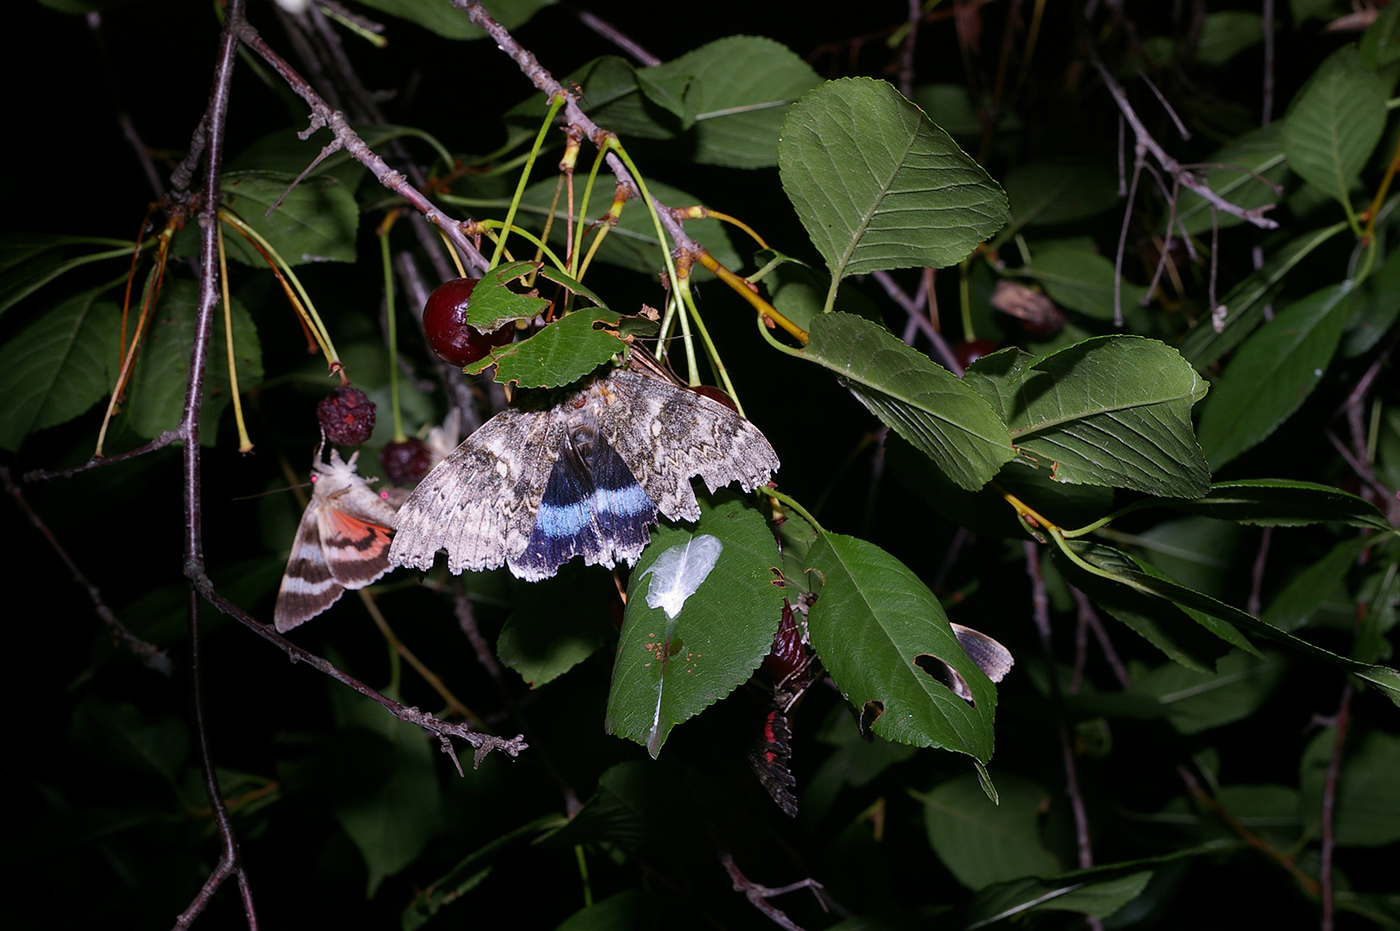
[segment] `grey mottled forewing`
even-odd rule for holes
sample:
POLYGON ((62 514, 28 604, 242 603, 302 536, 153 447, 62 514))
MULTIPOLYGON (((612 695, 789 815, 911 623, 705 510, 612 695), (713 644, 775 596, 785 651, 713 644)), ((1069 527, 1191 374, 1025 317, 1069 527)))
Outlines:
POLYGON ((422 480, 397 513, 395 538, 389 556, 392 565, 430 569, 438 549, 447 549, 450 572, 495 568, 526 548, 547 478, 563 442, 565 419, 562 407, 547 411, 509 409, 497 415, 476 431, 422 480))
POLYGON ((697 521, 701 513, 689 480, 698 473, 712 492, 735 481, 747 492, 765 483, 780 465, 774 449, 756 427, 727 407, 704 396, 653 377, 633 371, 617 369, 600 382, 609 394, 607 407, 599 419, 600 429, 665 517, 675 520, 697 521))

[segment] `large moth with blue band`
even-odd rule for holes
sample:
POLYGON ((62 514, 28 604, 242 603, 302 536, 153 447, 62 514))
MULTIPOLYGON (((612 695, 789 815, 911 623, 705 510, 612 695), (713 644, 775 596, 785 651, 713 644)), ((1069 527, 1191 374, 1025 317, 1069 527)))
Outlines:
POLYGON ((559 566, 576 556, 605 567, 636 562, 660 517, 695 522, 701 514, 690 480, 698 475, 712 492, 735 481, 747 491, 767 482, 779 463, 773 448, 757 428, 724 405, 681 386, 634 355, 630 367, 610 367, 571 389, 535 392, 484 424, 423 479, 399 510, 389 559, 392 565, 429 569, 439 549, 446 549, 448 569, 455 573, 506 566, 518 577, 532 582, 555 574, 559 566))

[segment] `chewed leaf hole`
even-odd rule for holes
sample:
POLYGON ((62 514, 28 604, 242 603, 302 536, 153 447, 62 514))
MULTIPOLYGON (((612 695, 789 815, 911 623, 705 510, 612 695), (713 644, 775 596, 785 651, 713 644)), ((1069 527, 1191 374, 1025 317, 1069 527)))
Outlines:
POLYGON ((871 729, 874 723, 885 711, 885 702, 873 699, 866 702, 862 708, 859 721, 859 731, 862 737, 868 740, 872 739, 873 734, 871 729))
POLYGON ((969 687, 964 678, 953 667, 932 655, 925 653, 917 656, 914 661, 917 666, 974 708, 976 704, 969 687))

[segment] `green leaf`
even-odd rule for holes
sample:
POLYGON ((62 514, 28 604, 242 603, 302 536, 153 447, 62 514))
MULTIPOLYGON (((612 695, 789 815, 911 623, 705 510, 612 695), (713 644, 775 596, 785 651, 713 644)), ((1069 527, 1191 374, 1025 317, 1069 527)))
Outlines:
POLYGON ((1014 774, 998 774, 999 801, 996 805, 985 797, 975 774, 967 773, 943 783, 929 792, 924 801, 924 823, 929 842, 941 862, 963 885, 973 890, 1020 877, 1053 875, 1061 871, 1060 861, 1046 849, 1040 834, 1040 816, 1052 802, 1051 793, 1033 781, 1014 774))
POLYGON ((510 288, 510 283, 526 276, 538 268, 534 262, 520 261, 497 267, 486 272, 471 292, 465 322, 483 333, 490 333, 509 322, 521 319, 532 319, 549 307, 550 301, 536 294, 525 294, 510 288))
POLYGON ((1350 189, 1380 140, 1386 121, 1386 94, 1376 75, 1363 65, 1355 46, 1344 46, 1327 58, 1295 98, 1284 121, 1282 143, 1291 168, 1310 185, 1343 204, 1349 203, 1350 189))
POLYGON ((1349 283, 1326 287, 1290 305, 1242 346, 1213 387, 1212 397, 1203 407, 1198 437, 1212 469, 1217 469, 1270 436, 1303 402, 1319 383, 1334 354, 1347 321, 1349 283))
MULTIPOLYGON (((789 105, 821 81, 805 61, 777 41, 755 36, 731 36, 710 43, 662 65, 637 71, 637 80, 650 99, 657 103, 675 95, 663 93, 663 88, 680 88, 684 106, 680 109, 695 163, 744 168, 769 167, 776 164, 779 133, 789 105)), ((666 106, 676 112, 675 102, 666 106)))
POLYGON ((668 907, 669 902, 636 889, 621 892, 579 909, 556 927, 554 931, 620 931, 624 929, 639 929, 654 925, 656 916, 663 913, 668 907))
POLYGON ((982 123, 966 86, 959 84, 945 84, 936 83, 915 86, 909 99, 926 113, 930 120, 953 136, 975 136, 982 131, 982 123))
POLYGON ((1353 358, 1369 351, 1393 328, 1400 315, 1400 252, 1392 252, 1378 271, 1364 280, 1360 288, 1351 295, 1352 311, 1339 349, 1344 358, 1353 358))
POLYGON ((119 367, 120 307, 114 303, 95 299, 101 291, 89 291, 75 296, 48 311, 0 345, 0 448, 15 451, 28 434, 75 418, 109 395, 119 367))
POLYGON ((134 243, 113 239, 28 233, 0 235, 0 315, 54 279, 83 265, 106 259, 125 259, 128 264, 135 247, 134 243), (62 252, 67 246, 87 246, 94 245, 106 247, 103 251, 72 258, 62 252))
POLYGON ((726 696, 751 675, 771 647, 782 611, 782 589, 775 585, 774 568, 780 565, 780 555, 765 519, 748 500, 724 491, 702 501, 701 517, 693 532, 670 523, 657 529, 630 578, 626 611, 609 695, 605 728, 608 732, 644 745, 656 758, 671 729, 726 696), (648 595, 666 580, 648 573, 658 558, 704 534, 717 538, 722 546, 717 561, 672 618, 662 607, 650 608, 648 595))
MULTIPOLYGON (((810 330, 816 317, 823 312, 829 284, 826 276, 802 262, 771 250, 760 250, 754 262, 761 267, 775 261, 776 267, 768 270, 761 281, 769 296, 769 300, 778 311, 802 329, 810 330)), ((834 311, 861 317, 882 325, 883 316, 877 305, 849 283, 844 283, 838 289, 833 307, 834 311)))
POLYGON ((1367 29, 1363 36, 1358 49, 1362 62, 1370 69, 1379 70, 1400 60, 1400 9, 1388 4, 1367 29))
MULTIPOLYGON (((1247 718, 1259 709, 1277 687, 1288 667, 1286 660, 1275 653, 1260 657, 1238 650, 1221 657, 1213 673, 1201 673, 1173 664, 1165 664, 1135 679, 1127 691, 1129 697, 1146 697, 1157 704, 1162 714, 1180 734, 1193 734, 1247 718)), ((1106 707, 1102 713, 1112 714, 1106 707)))
POLYGON ((1088 219, 1116 206, 1120 201, 1115 177, 1099 163, 1084 161, 1052 160, 1025 163, 1009 172, 1003 180, 1010 207, 1011 224, 997 235, 997 241, 1005 241, 1018 229, 1034 226, 1048 226, 1088 219))
POLYGON ((1395 530, 1376 506, 1356 496, 1329 486, 1294 480, 1265 478, 1215 483, 1203 497, 1192 500, 1175 500, 1164 502, 1176 509, 1221 519, 1263 526, 1300 526, 1325 522, 1342 522, 1352 526, 1387 531, 1395 530))
MULTIPOLYGON (((130 427, 140 436, 152 438, 177 427, 182 416, 195 330, 199 293, 195 282, 167 278, 136 365, 126 406, 130 427)), ((230 402, 230 383, 224 314, 218 306, 214 307, 214 325, 208 349, 201 414, 201 445, 213 446, 217 440, 219 418, 230 402)), ((230 312, 240 391, 247 391, 259 385, 263 377, 260 346, 257 331, 249 312, 235 299, 230 312)))
POLYGON ((1203 320, 1188 333, 1181 346, 1182 353, 1194 366, 1203 371, 1243 341, 1263 321, 1270 294, 1295 266, 1319 247, 1348 228, 1344 220, 1323 228, 1309 231, 1276 250, 1264 263, 1262 267, 1245 278, 1225 295, 1219 305, 1227 310, 1224 320, 1218 327, 1203 320))
POLYGON ((674 771, 648 761, 633 761, 612 766, 599 776, 597 789, 573 818, 539 842, 543 846, 565 850, 581 844, 608 844, 631 848, 675 849, 689 843, 702 843, 707 835, 691 799, 696 788, 695 784, 681 785, 674 771))
MULTIPOLYGON (((471 23, 465 11, 454 8, 449 0, 359 0, 363 5, 412 22, 445 38, 457 40, 471 40, 485 38, 485 32, 471 23)), ((488 4, 490 15, 506 29, 513 30, 529 21, 538 10, 554 4, 555 0, 493 0, 488 4)), ((404 35, 403 41, 418 41, 416 37, 404 35)))
POLYGON ((1306 626, 1328 600, 1344 602, 1353 611, 1345 586, 1346 575, 1355 565, 1360 554, 1371 541, 1364 537, 1358 536, 1340 542, 1325 556, 1311 563, 1295 574, 1263 613, 1261 619, 1266 623, 1286 632, 1291 632, 1306 626))
POLYGON ((1196 61, 1205 65, 1218 67, 1226 64, 1242 51, 1262 42, 1264 37, 1262 16, 1257 12, 1228 10, 1208 13, 1204 18, 1195 52, 1196 61))
POLYGON ((965 382, 999 405, 1020 454, 1049 469, 1055 481, 1128 488, 1169 497, 1198 497, 1209 488, 1209 471, 1191 430, 1190 409, 1206 392, 1205 383, 1175 350, 1153 339, 1117 336, 1092 338, 1031 362, 1024 354, 999 352, 976 362, 965 376, 965 382))
POLYGON ((578 380, 625 349, 627 344, 618 338, 615 329, 621 318, 621 314, 597 308, 573 312, 547 326, 528 339, 499 347, 486 357, 466 367, 467 373, 476 374, 493 364, 497 365, 495 380, 504 383, 514 382, 524 387, 560 387, 578 380))
POLYGON ((862 725, 885 739, 918 746, 946 748, 986 762, 992 754, 996 691, 991 682, 963 652, 937 599, 909 569, 875 545, 850 537, 823 532, 809 553, 810 570, 821 579, 821 594, 807 617, 811 642, 840 690, 861 717, 862 725), (973 698, 972 704, 957 696, 945 682, 950 670, 965 683, 973 698))
POLYGON ((1141 304, 1146 295, 1146 288, 1123 281, 1116 275, 1113 263, 1087 246, 1080 248, 1061 245, 1036 250, 1032 261, 1020 271, 1039 282, 1054 301, 1063 307, 1099 320, 1113 320, 1115 315, 1115 281, 1117 286, 1119 306, 1124 309, 1141 304))
POLYGON ((1005 223, 1008 209, 1004 193, 953 140, 887 83, 860 77, 829 82, 805 95, 787 114, 778 153, 783 188, 836 282, 849 275, 887 269, 954 264, 1005 223))
MULTIPOLYGON (((1337 845, 1351 847, 1376 847, 1400 841, 1400 781, 1395 778, 1400 769, 1400 737, 1379 730, 1348 738, 1344 746, 1342 767, 1337 781, 1334 837, 1337 845)), ((1336 728, 1330 727, 1319 732, 1304 750, 1299 766, 1299 781, 1302 798, 1300 808, 1311 827, 1312 837, 1320 833, 1318 822, 1328 769, 1336 743, 1336 728)))
POLYGON ((418 726, 401 722, 378 705, 348 690, 336 689, 330 694, 339 728, 362 728, 381 737, 392 755, 383 781, 370 792, 340 799, 335 806, 335 816, 364 859, 368 870, 367 897, 372 897, 382 881, 415 861, 430 840, 440 832, 443 824, 441 793, 434 765, 435 742, 418 726))
MULTIPOLYGON (((1196 173, 1212 191, 1241 208, 1253 209, 1277 203, 1282 195, 1279 187, 1288 175, 1278 122, 1242 135, 1227 143, 1206 159, 1206 165, 1196 173)), ((1179 226, 1171 231, 1174 236, 1180 228, 1193 236, 1208 234, 1213 228, 1224 229, 1245 223, 1244 218, 1216 210, 1211 204, 1194 191, 1183 188, 1178 199, 1176 214, 1179 226)))
POLYGON ((159 774, 171 787, 177 786, 189 752, 189 735, 178 717, 170 714, 146 714, 130 703, 101 700, 91 693, 74 709, 69 732, 70 743, 101 759, 103 767, 113 771, 159 774))
MULTIPOLYGON (((288 192, 288 187, 297 175, 283 172, 250 171, 225 174, 222 180, 223 205, 268 241, 285 262, 293 266, 315 262, 353 262, 356 257, 355 244, 359 215, 352 191, 333 176, 325 175, 304 179, 288 192), (282 203, 270 213, 266 212, 280 199, 282 203)), ((254 267, 266 269, 267 263, 240 234, 226 227, 224 234, 225 248, 229 257, 254 267)))
POLYGON ((496 647, 500 662, 517 672, 533 689, 558 677, 594 653, 613 637, 614 627, 609 606, 617 603, 615 585, 610 576, 587 568, 576 560, 562 566, 556 576, 524 587, 501 632, 496 647))
POLYGON ((869 320, 841 313, 827 313, 812 319, 808 342, 801 355, 836 372, 840 381, 873 413, 931 459, 960 486, 973 491, 987 482, 1014 455, 1006 429, 987 402, 953 375, 869 320))

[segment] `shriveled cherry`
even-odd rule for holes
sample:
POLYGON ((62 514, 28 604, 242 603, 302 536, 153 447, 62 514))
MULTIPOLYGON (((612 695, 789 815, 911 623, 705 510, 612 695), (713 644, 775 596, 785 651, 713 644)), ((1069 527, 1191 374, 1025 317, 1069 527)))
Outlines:
POLYGON ((424 441, 415 437, 409 437, 399 442, 392 442, 385 446, 381 452, 381 460, 387 477, 393 484, 405 486, 417 484, 427 472, 432 462, 431 450, 424 441))
POLYGON ((361 390, 349 385, 341 385, 318 403, 317 414, 321 429, 327 439, 338 445, 357 446, 365 442, 372 433, 376 420, 376 407, 361 390))
POLYGON ((491 333, 484 333, 465 322, 471 295, 479 280, 470 277, 449 280, 436 288, 426 302, 422 322, 429 345, 440 358, 453 365, 468 365, 486 356, 493 348, 510 342, 514 335, 514 327, 507 325, 491 333))
POLYGON ((763 660, 761 668, 772 682, 781 682, 803 667, 806 657, 806 652, 796 620, 794 609, 784 600, 779 629, 776 631, 770 652, 763 660))

